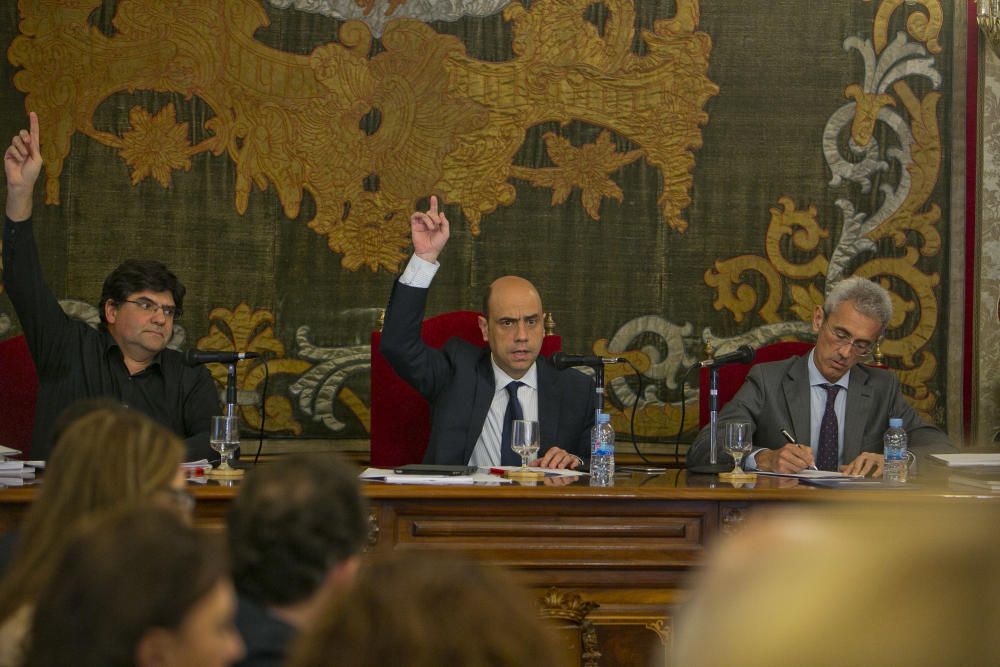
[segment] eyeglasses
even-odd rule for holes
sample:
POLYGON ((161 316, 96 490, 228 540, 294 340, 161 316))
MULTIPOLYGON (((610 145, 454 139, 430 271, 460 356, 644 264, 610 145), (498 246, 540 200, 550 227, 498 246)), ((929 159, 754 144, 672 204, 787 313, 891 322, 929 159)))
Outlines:
MULTIPOLYGON (((827 328, 831 333, 835 341, 835 346, 839 348, 849 345, 853 353, 859 356, 863 356, 869 353, 874 345, 874 343, 870 341, 853 339, 844 329, 830 327, 827 328)), ((824 324, 830 323, 825 320, 824 324)))
POLYGON ((178 307, 174 306, 160 305, 148 299, 143 298, 137 300, 125 299, 124 302, 130 303, 139 307, 142 311, 152 314, 162 310, 164 317, 170 319, 175 319, 180 317, 181 311, 178 307))

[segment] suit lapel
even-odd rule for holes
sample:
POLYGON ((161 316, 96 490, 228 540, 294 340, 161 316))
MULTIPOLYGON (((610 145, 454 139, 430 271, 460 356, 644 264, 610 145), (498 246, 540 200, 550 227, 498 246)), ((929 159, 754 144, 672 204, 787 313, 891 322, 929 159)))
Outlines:
POLYGON ((490 349, 486 347, 477 366, 472 411, 464 445, 463 461, 469 462, 476 444, 480 436, 495 393, 495 379, 490 359, 490 349))
POLYGON ((537 367, 538 387, 538 411, 541 443, 541 450, 545 450, 548 446, 558 443, 559 407, 561 403, 561 389, 555 374, 558 372, 539 357, 536 363, 537 367))
POLYGON ((852 369, 848 388, 844 424, 844 436, 843 463, 850 463, 860 454, 863 444, 864 426, 868 421, 869 412, 873 405, 873 387, 869 384, 870 374, 868 370, 858 363, 852 369))
POLYGON ((808 373, 808 355, 802 355, 792 364, 782 383, 788 413, 791 417, 793 434, 800 444, 809 444, 811 432, 810 415, 810 408, 811 390, 808 373))

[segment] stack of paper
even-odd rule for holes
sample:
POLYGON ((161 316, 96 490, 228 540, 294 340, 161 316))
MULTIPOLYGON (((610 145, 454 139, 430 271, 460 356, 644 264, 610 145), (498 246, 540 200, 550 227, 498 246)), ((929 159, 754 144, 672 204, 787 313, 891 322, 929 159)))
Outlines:
POLYGON ((24 484, 26 480, 34 480, 36 473, 36 466, 31 464, 40 462, 26 462, 6 460, 0 462, 0 486, 20 486, 24 484))
POLYGON ((974 468, 993 467, 1000 469, 1000 453, 959 453, 955 454, 932 454, 931 458, 936 460, 950 467, 970 467, 974 468))

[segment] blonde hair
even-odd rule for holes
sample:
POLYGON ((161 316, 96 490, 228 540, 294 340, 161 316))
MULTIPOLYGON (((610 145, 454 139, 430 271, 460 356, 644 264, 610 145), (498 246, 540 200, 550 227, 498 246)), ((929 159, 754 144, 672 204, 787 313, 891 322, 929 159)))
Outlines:
POLYGON ((23 522, 12 562, 0 585, 0 620, 6 619, 23 605, 32 602, 50 577, 74 529, 82 520, 117 509, 143 505, 155 494, 166 490, 176 475, 184 456, 184 444, 170 430, 141 414, 125 408, 101 408, 73 421, 62 434, 50 459, 41 489, 23 522))
POLYGON ((751 666, 896 664, 916 666, 1000 664, 1000 604, 1000 580, 995 561, 1000 545, 997 527, 1000 511, 993 507, 959 503, 939 504, 920 499, 907 499, 907 505, 881 507, 870 504, 833 508, 812 507, 776 513, 752 523, 716 552, 678 625, 674 662, 691 667, 730 664, 751 666))

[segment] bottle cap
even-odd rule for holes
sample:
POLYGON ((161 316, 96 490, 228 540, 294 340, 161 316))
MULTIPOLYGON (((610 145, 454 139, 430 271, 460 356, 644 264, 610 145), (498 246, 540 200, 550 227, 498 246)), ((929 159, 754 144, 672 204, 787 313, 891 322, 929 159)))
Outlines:
POLYGON ((606 413, 599 413, 597 417, 597 423, 599 424, 610 423, 610 414, 606 413))
POLYGON ((889 428, 902 428, 903 424, 903 420, 900 418, 889 418, 889 428))

